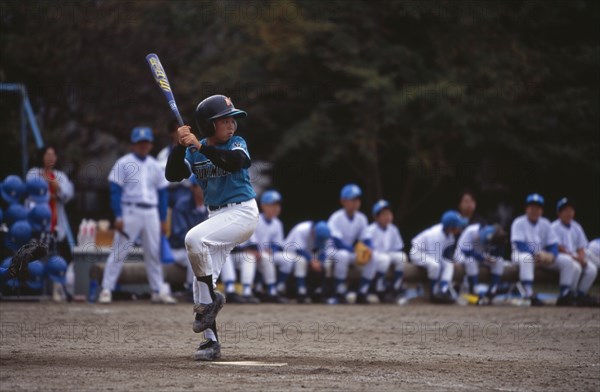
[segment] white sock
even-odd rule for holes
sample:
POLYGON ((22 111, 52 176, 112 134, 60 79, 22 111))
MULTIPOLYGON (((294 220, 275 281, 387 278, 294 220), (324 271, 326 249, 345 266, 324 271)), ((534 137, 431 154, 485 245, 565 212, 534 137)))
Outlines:
POLYGON ((198 286, 199 296, 199 303, 206 304, 212 303, 213 302, 212 298, 210 294, 210 290, 207 284, 203 282, 197 281, 196 282, 198 286))
POLYGON ((244 284, 243 287, 243 291, 242 295, 245 296, 250 296, 252 294, 251 290, 251 286, 246 284, 244 284))
POLYGON ((216 336, 214 332, 211 328, 209 328, 204 331, 204 335, 205 339, 211 340, 213 341, 217 341, 216 336))

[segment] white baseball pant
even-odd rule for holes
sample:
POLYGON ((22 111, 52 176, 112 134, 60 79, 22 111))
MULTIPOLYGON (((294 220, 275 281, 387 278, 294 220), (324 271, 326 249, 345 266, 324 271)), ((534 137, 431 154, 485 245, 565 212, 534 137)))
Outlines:
MULTIPOLYGON (((470 277, 479 275, 480 263, 474 257, 465 257, 461 262, 464 266, 466 275, 470 277)), ((504 262, 502 258, 495 258, 495 262, 484 260, 481 264, 488 266, 490 269, 490 273, 501 276, 503 275, 504 267, 504 262)))
POLYGON ((124 226, 123 231, 128 235, 129 239, 120 233, 115 233, 112 250, 105 265, 102 284, 103 289, 114 290, 119 276, 125 260, 127 256, 134 246, 134 240, 141 235, 144 260, 150 287, 153 292, 160 292, 164 280, 162 266, 159 255, 160 225, 159 213, 157 208, 141 208, 134 206, 125 206, 121 209, 123 213, 122 217, 124 226))
MULTIPOLYGON (((570 257, 564 254, 558 254, 552 264, 543 267, 553 270, 557 270, 560 274, 559 283, 560 286, 566 286, 570 288, 572 286, 575 273, 577 268, 572 261, 570 257)), ((534 272, 536 264, 534 260, 534 256, 530 253, 513 250, 512 257, 513 263, 517 263, 519 267, 519 281, 534 281, 534 272)))
MULTIPOLYGON (((209 213, 209 218, 191 229, 186 235, 185 243, 191 265, 196 277, 201 277, 212 275, 213 287, 216 287, 216 283, 223 266, 232 249, 250 238, 256 227, 258 220, 258 210, 255 200, 253 199, 239 204, 233 204, 209 213)), ((194 287, 198 288, 199 283, 196 279, 194 287)))
POLYGON ((595 280, 598 273, 598 270, 595 264, 589 261, 586 256, 586 266, 584 267, 575 259, 567 255, 569 257, 570 257, 574 265, 573 283, 571 287, 573 293, 581 292, 586 293, 590 290, 595 280))
POLYGON ((438 280, 450 282, 452 281, 454 270, 454 264, 450 261, 446 259, 439 260, 423 251, 416 250, 411 252, 410 257, 411 262, 427 270, 427 275, 430 280, 438 280))

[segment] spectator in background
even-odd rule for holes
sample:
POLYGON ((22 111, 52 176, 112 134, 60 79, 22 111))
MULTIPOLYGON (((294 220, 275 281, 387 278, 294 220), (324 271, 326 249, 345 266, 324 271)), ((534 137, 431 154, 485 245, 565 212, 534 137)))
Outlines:
POLYGON ((477 199, 475 193, 469 189, 464 189, 460 194, 458 200, 458 210, 462 217, 467 218, 470 224, 478 223, 483 224, 484 222, 483 218, 480 215, 476 214, 477 203, 477 199))
POLYGON ((74 197, 74 187, 66 173, 57 169, 58 157, 55 146, 48 145, 38 150, 36 160, 33 167, 28 171, 26 176, 27 190, 29 197, 26 201, 32 209, 35 204, 47 204, 51 213, 50 226, 50 251, 59 255, 69 265, 66 275, 66 286, 58 282, 53 283, 53 300, 58 302, 66 300, 69 294, 65 290, 73 292, 74 286, 74 268, 71 262, 72 258, 71 246, 75 245, 70 243, 67 234, 70 230, 65 205, 74 197), (43 182, 47 183, 47 189, 43 187, 43 182))
POLYGON ((47 145, 38 151, 37 162, 28 172, 25 180, 42 179, 48 183, 48 194, 49 198, 48 202, 51 212, 51 226, 50 230, 55 233, 58 247, 58 253, 69 262, 72 260, 71 251, 71 243, 70 245, 67 238, 68 224, 68 218, 66 213, 65 206, 74 196, 74 187, 72 183, 64 172, 56 169, 58 158, 55 148, 51 145, 47 145))

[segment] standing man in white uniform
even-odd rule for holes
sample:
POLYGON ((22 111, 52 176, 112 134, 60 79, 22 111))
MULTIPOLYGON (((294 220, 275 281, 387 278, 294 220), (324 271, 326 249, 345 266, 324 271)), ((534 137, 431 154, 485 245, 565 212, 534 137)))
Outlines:
POLYGON ((116 162, 109 174, 111 207, 115 216, 114 226, 116 231, 112 249, 105 266, 99 302, 106 304, 112 302, 112 295, 124 262, 136 238, 141 235, 145 265, 152 294, 152 302, 173 303, 177 301, 169 294, 168 286, 164 284, 162 265, 160 259, 160 234, 166 232, 167 198, 167 189, 168 183, 164 177, 164 172, 156 160, 149 154, 152 148, 153 135, 150 127, 135 127, 131 134, 132 152, 125 155, 116 162))

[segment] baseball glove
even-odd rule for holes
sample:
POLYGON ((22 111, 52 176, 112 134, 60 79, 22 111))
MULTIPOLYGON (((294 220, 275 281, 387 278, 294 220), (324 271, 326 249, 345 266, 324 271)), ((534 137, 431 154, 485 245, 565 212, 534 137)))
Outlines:
POLYGON ((544 251, 539 251, 534 255, 534 259, 536 263, 538 263, 542 265, 551 265, 554 260, 554 256, 552 253, 544 251))
POLYGON ((32 261, 38 260, 48 254, 48 246, 44 243, 34 239, 21 247, 12 258, 12 260, 8 270, 10 277, 18 279, 21 283, 26 281, 28 277, 28 264, 32 261))
POLYGON ((354 248, 354 252, 356 256, 356 263, 359 265, 364 265, 368 264, 371 260, 372 254, 372 250, 362 242, 358 241, 355 246, 354 248))

